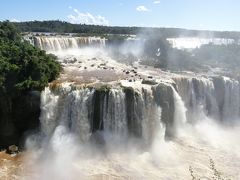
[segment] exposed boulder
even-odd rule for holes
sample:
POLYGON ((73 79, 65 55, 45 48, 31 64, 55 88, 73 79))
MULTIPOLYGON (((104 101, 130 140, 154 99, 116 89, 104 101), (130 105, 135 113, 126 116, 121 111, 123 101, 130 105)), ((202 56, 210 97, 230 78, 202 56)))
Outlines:
POLYGON ((2 148, 6 148, 11 145, 13 144, 17 145, 21 145, 21 143, 20 143, 24 136, 27 131, 35 130, 39 127, 40 105, 40 92, 35 91, 33 92, 27 93, 13 99, 9 99, 5 96, 1 96, 0 99, 0 147, 2 148))
POLYGON ((14 145, 11 145, 7 148, 6 153, 11 154, 16 154, 20 151, 19 150, 18 146, 14 145))
POLYGON ((152 80, 144 79, 143 81, 142 79, 142 84, 152 85, 156 85, 157 84, 156 80, 152 80))

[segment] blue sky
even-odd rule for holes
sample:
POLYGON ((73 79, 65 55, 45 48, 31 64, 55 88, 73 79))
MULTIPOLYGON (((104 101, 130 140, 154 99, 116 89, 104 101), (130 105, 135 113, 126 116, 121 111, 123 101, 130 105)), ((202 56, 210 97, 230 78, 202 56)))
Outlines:
POLYGON ((108 25, 131 26, 165 27, 178 27, 192 29, 226 30, 235 30, 240 31, 240 0, 0 0, 0 20, 4 20, 8 19, 14 21, 40 20, 54 20, 58 19, 75 23, 100 24, 108 25))

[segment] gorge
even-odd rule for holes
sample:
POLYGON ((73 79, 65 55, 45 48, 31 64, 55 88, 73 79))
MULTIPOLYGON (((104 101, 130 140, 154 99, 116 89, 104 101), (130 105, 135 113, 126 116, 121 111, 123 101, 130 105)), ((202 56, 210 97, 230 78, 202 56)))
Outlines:
POLYGON ((131 64, 127 64, 114 60, 108 50, 108 43, 106 39, 97 37, 33 36, 30 40, 32 44, 57 56, 63 67, 63 71, 58 79, 50 83, 38 96, 39 116, 33 118, 40 123, 37 131, 32 132, 26 136, 26 147, 28 154, 23 157, 23 162, 17 175, 12 177, 16 179, 50 179, 76 179, 80 177, 86 179, 190 179, 189 166, 198 172, 195 176, 210 177, 213 170, 208 165, 210 159, 214 159, 218 168, 225 173, 222 175, 228 179, 238 179, 240 175, 238 170, 240 166, 239 122, 240 118, 240 81, 236 79, 218 75, 189 72, 178 72, 164 71, 158 68, 143 65, 136 61, 131 64))

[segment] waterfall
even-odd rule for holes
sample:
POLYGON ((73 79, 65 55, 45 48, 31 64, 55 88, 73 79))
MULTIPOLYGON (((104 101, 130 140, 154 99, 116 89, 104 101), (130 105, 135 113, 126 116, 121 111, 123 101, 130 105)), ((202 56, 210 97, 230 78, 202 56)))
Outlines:
POLYGON ((126 97, 123 91, 118 89, 111 89, 108 96, 105 96, 104 103, 104 112, 103 116, 104 130, 107 131, 123 136, 126 136, 127 134, 127 124, 126 105, 125 107, 126 101, 126 97))
POLYGON ((203 45, 207 44, 222 45, 226 45, 233 44, 235 43, 234 39, 216 38, 206 38, 188 37, 181 37, 179 38, 169 38, 167 39, 170 44, 171 44, 173 48, 184 49, 190 49, 199 48, 203 45))
POLYGON ((224 91, 225 89, 224 98, 224 102, 222 115, 224 119, 229 120, 235 120, 239 118, 240 114, 240 86, 238 81, 232 80, 229 78, 224 77, 223 79, 224 83, 224 91))
POLYGON ((38 47, 43 50, 50 51, 58 51, 70 49, 76 49, 82 47, 88 46, 97 47, 104 47, 105 45, 105 41, 107 41, 103 38, 97 37, 75 37, 53 36, 35 36, 34 39, 34 44, 37 48, 38 47))
POLYGON ((187 121, 186 116, 186 112, 187 110, 183 101, 182 100, 182 99, 175 89, 173 87, 172 90, 173 88, 174 104, 175 108, 174 115, 174 125, 177 131, 183 127, 187 121))
POLYGON ((54 131, 56 127, 60 125, 66 127, 70 131, 80 135, 79 136, 83 141, 89 139, 91 134, 90 123, 91 123, 92 99, 94 91, 92 91, 89 89, 83 89, 70 91, 64 88, 57 92, 48 88, 47 88, 42 92, 41 99, 41 114, 40 119, 42 132, 47 136, 51 136, 54 131))
MULTIPOLYGON (((62 126, 70 132, 76 134, 83 142, 88 140, 97 132, 101 131, 110 135, 119 137, 122 139, 135 138, 142 139, 142 142, 146 144, 151 144, 158 132, 162 127, 164 123, 162 117, 166 114, 162 114, 162 108, 166 112, 165 107, 161 107, 156 101, 156 97, 153 90, 144 88, 140 90, 126 89, 120 87, 111 89, 106 91, 96 90, 89 88, 74 88, 69 85, 56 87, 58 88, 55 89, 47 87, 42 93, 41 102, 41 130, 44 135, 51 137, 57 127, 62 126)), ((184 115, 179 115, 180 111, 175 114, 183 119, 184 115)), ((180 100, 181 98, 177 96, 177 92, 175 92, 176 99, 180 100)), ((176 111, 180 109, 177 106, 176 111)), ((179 106, 179 102, 175 105, 179 106)))
POLYGON ((177 85, 180 96, 182 97, 187 109, 187 121, 191 122, 195 122, 204 118, 205 117, 209 117, 213 119, 227 122, 228 121, 233 121, 239 119, 240 115, 240 86, 238 81, 228 78, 224 77, 200 78, 188 78, 182 77, 180 78, 176 78, 174 79, 177 85))
POLYGON ((165 137, 175 137, 181 129, 183 129, 186 123, 190 123, 194 124, 207 118, 215 119, 217 121, 230 122, 239 118, 240 112, 240 87, 239 82, 228 78, 217 77, 209 78, 174 78, 176 85, 168 83, 160 83, 156 85, 139 89, 119 87, 117 86, 106 90, 83 87, 79 88, 64 83, 55 89, 51 88, 47 88, 42 92, 41 103, 41 125, 43 134, 50 137, 58 126, 64 126, 68 131, 77 135, 80 140, 84 142, 96 137, 98 132, 107 133, 107 138, 112 136, 116 137, 120 140, 134 138, 140 139, 145 145, 150 145, 158 134, 160 130, 164 129, 165 137))
POLYGON ((55 95, 51 92, 49 88, 46 88, 41 94, 41 114, 40 118, 41 124, 41 130, 45 135, 50 136, 53 132, 57 125, 57 120, 59 96, 55 95))
POLYGON ((218 109, 216 101, 214 97, 214 86, 212 81, 208 79, 185 78, 180 78, 175 80, 177 84, 179 92, 183 99, 187 108, 187 119, 192 122, 194 122, 198 120, 203 118, 206 115, 218 117, 218 109))

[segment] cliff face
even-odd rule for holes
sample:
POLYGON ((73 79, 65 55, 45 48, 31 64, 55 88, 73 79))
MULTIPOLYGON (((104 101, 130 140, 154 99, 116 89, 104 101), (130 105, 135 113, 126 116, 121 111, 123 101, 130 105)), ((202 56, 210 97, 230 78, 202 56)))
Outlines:
POLYGON ((40 92, 30 92, 28 93, 23 95, 17 98, 13 99, 9 99, 9 98, 5 96, 0 97, 0 146, 1 148, 5 148, 10 145, 14 144, 18 145, 22 145, 22 143, 21 143, 24 139, 25 134, 29 132, 30 131, 37 129, 39 126, 40 104, 40 92))
POLYGON ((171 138, 175 136, 180 126, 187 122, 193 124, 208 118, 225 123, 230 123, 240 118, 240 87, 238 81, 222 77, 215 77, 211 78, 201 77, 177 77, 168 82, 161 81, 154 85, 128 83, 124 84, 114 84, 107 88, 87 86, 79 86, 72 84, 61 84, 56 88, 47 88, 42 92, 41 117, 41 130, 47 136, 51 136, 54 132, 56 127, 63 126, 71 132, 76 133, 82 141, 88 141, 95 133, 102 132, 106 132, 121 137, 141 139, 144 144, 150 144, 161 126, 165 127, 164 130, 165 138, 171 138))
POLYGON ((34 37, 35 45, 50 52, 55 50, 55 54, 59 57, 59 60, 63 66, 63 71, 59 78, 42 92, 25 94, 18 98, 9 101, 6 97, 0 97, 0 145, 3 147, 13 144, 19 144, 20 140, 24 137, 25 132, 40 128, 41 133, 50 138, 58 126, 63 126, 71 132, 77 134, 81 141, 95 140, 99 140, 100 132, 107 132, 125 138, 134 138, 143 140, 144 144, 150 144, 161 127, 165 138, 171 138, 177 133, 179 126, 184 123, 195 123, 205 118, 210 118, 219 122, 228 122, 240 119, 240 89, 239 80, 236 80, 224 77, 207 77, 200 74, 186 73, 177 74, 147 66, 140 65, 137 61, 131 65, 124 64, 117 62, 108 55, 107 52, 98 47, 104 47, 105 43, 104 39, 94 38, 52 37, 34 37), (85 46, 95 47, 93 48, 81 48, 85 46), (68 52, 64 50, 74 50, 68 52), (98 84, 103 84, 99 88, 98 84))
POLYGON ((202 78, 176 77, 170 82, 159 82, 154 85, 128 83, 124 85, 120 84, 107 85, 102 85, 102 87, 92 86, 82 86, 71 84, 61 83, 57 86, 51 86, 45 89, 42 93, 36 92, 28 93, 10 101, 5 97, 1 97, 0 106, 0 144, 2 148, 14 144, 19 144, 27 132, 40 128, 40 131, 47 136, 51 136, 57 126, 62 125, 74 133, 79 134, 79 138, 83 141, 95 139, 95 135, 99 132, 109 132, 121 137, 127 138, 131 137, 143 140, 144 144, 150 144, 160 126, 165 126, 165 138, 171 138, 176 134, 179 124, 184 123, 195 123, 204 118, 210 118, 227 124, 240 118, 240 86, 238 81, 223 77, 202 78))

